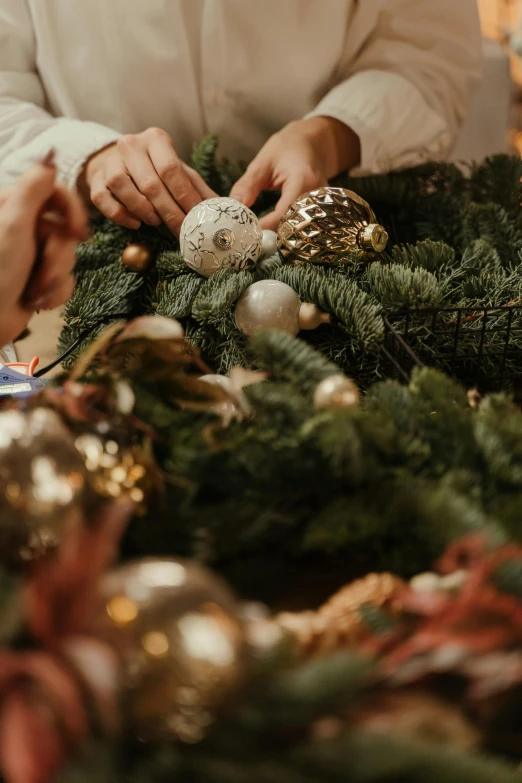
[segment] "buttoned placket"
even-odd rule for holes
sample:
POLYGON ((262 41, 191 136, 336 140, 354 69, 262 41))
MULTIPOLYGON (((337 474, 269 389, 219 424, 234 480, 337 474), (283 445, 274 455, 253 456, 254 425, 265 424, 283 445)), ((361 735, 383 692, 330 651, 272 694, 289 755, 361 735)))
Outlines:
POLYGON ((201 60, 201 91, 202 107, 206 133, 215 131, 226 120, 227 108, 230 108, 231 100, 226 91, 227 78, 226 67, 228 53, 226 3, 221 0, 205 0, 202 23, 201 60))

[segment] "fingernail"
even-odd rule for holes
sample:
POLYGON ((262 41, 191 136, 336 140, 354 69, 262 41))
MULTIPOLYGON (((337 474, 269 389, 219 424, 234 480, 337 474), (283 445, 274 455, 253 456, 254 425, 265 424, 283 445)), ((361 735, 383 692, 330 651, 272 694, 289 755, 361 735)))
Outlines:
POLYGON ((131 221, 129 220, 126 225, 128 226, 126 227, 132 230, 136 230, 140 228, 141 226, 141 222, 139 221, 131 221))
POLYGON ((157 214, 153 213, 147 219, 147 223, 152 226, 159 226, 162 222, 160 217, 157 214))
POLYGON ((40 164, 45 167, 51 168, 55 168, 55 160, 56 152, 54 148, 51 148, 47 154, 41 159, 40 164))

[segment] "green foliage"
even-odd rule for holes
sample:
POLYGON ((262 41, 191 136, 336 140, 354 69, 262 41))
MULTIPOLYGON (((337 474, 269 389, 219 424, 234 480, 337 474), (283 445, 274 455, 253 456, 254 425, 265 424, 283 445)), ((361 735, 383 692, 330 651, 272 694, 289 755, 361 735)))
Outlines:
POLYGON ((311 393, 320 381, 329 376, 339 372, 338 368, 303 342, 298 341, 287 335, 277 332, 264 332, 253 336, 250 343, 251 349, 260 368, 269 372, 273 380, 289 382, 302 393, 311 393))
MULTIPOLYGON (((394 377, 397 368, 378 357, 385 335, 383 315, 400 331, 407 330, 407 341, 423 362, 447 371, 464 381, 476 382, 479 357, 482 371, 478 380, 485 390, 501 389, 516 372, 516 357, 522 348, 522 315, 514 310, 510 332, 510 348, 506 353, 507 311, 490 314, 483 334, 483 311, 521 301, 522 238, 520 160, 498 155, 470 169, 468 176, 454 164, 429 164, 410 171, 360 179, 339 176, 334 184, 351 188, 368 200, 391 236, 388 254, 372 259, 370 265, 355 258, 345 258, 333 266, 287 266, 278 256, 261 262, 254 272, 222 273, 207 282, 183 264, 177 241, 164 229, 144 228, 134 233, 98 220, 93 240, 81 246, 78 253, 78 287, 73 306, 68 308, 60 348, 66 348, 80 336, 84 327, 94 329, 82 347, 99 332, 94 318, 110 317, 110 312, 155 313, 179 319, 216 371, 226 373, 238 361, 246 361, 245 342, 235 324, 233 313, 236 301, 248 285, 258 279, 269 278, 284 281, 298 292, 302 301, 311 302, 332 315, 332 324, 302 336, 365 387, 385 374, 394 377), (127 297, 128 280, 120 271, 121 252, 130 241, 146 242, 156 256, 156 266, 142 278, 138 298, 127 297), (456 335, 457 310, 432 321, 433 308, 475 308, 476 315, 469 319, 464 311, 456 335), (87 319, 77 313, 80 308, 91 315, 87 319)), ((219 158, 217 137, 209 137, 194 149, 193 165, 217 193, 227 195, 246 167, 219 158)), ((255 207, 260 215, 273 206, 277 194, 262 194, 255 207)), ((391 346, 401 365, 408 369, 405 359, 391 346)))
POLYGON ((381 308, 377 302, 371 298, 352 280, 331 270, 313 266, 305 267, 289 267, 283 266, 275 270, 273 277, 293 287, 304 301, 310 302, 335 316, 347 336, 352 338, 361 349, 376 351, 383 338, 384 326, 381 315, 381 308))
POLYGON ((469 755, 441 746, 406 741, 397 737, 347 728, 332 739, 318 739, 310 728, 315 719, 349 713, 350 707, 356 705, 366 678, 372 672, 367 663, 349 656, 339 655, 288 670, 272 671, 247 692, 247 697, 232 707, 203 742, 195 745, 172 744, 140 746, 131 743, 121 746, 93 745, 58 778, 59 783, 154 783, 241 783, 246 780, 258 783, 391 783, 520 783, 522 777, 513 766, 482 755, 469 755))
POLYGON ((436 307, 440 304, 442 297, 442 291, 435 275, 421 268, 412 270, 398 264, 384 265, 379 262, 373 262, 366 273, 369 287, 374 296, 387 308, 394 310, 399 310, 405 306, 414 309, 426 307, 436 307))
POLYGON ((256 279, 255 274, 249 271, 236 272, 232 270, 224 269, 215 274, 202 285, 193 303, 192 314, 195 320, 205 322, 228 312, 243 293, 256 279))
POLYGON ((215 135, 210 135, 203 140, 200 144, 194 146, 191 163, 192 167, 198 172, 212 189, 219 193, 221 185, 221 180, 216 162, 216 155, 218 144, 218 139, 215 135))
MULTIPOLYGON (((378 352, 384 336, 384 316, 408 323, 408 339, 422 357, 437 361, 437 352, 451 350, 455 340, 455 314, 439 314, 441 342, 434 342, 431 309, 440 305, 491 308, 520 297, 520 164, 501 156, 473 169, 468 177, 450 164, 360 181, 340 180, 369 199, 393 238, 388 254, 367 264, 351 257, 333 268, 287 266, 277 257, 265 261, 253 272, 221 272, 208 281, 198 276, 180 259, 177 243, 160 232, 145 230, 137 236, 152 247, 157 265, 145 276, 125 272, 119 261, 130 234, 103 223, 92 242, 79 249, 79 287, 67 310, 62 346, 70 344, 87 325, 99 329, 97 318, 152 311, 181 320, 189 338, 219 373, 238 365, 264 370, 269 378, 244 390, 253 414, 224 428, 215 414, 181 410, 148 378, 133 378, 137 416, 159 433, 153 448, 165 477, 166 497, 132 524, 122 549, 125 557, 155 554, 193 556, 205 561, 229 579, 242 596, 281 606, 294 586, 313 585, 314 600, 367 571, 392 571, 406 578, 428 568, 450 542, 467 533, 482 530, 498 541, 522 538, 522 423, 508 394, 494 394, 472 411, 464 387, 433 369, 416 369, 407 387, 394 380, 371 384, 383 369, 378 352), (234 327, 234 303, 253 281, 264 278, 281 280, 332 316, 332 324, 298 339, 272 332, 260 333, 248 342, 234 327), (357 409, 316 412, 312 399, 318 382, 342 369, 369 387, 357 409)), ((350 709, 363 700, 368 664, 342 656, 287 670, 276 667, 232 704, 201 745, 97 747, 63 777, 62 783, 126 782, 251 783, 396 783, 515 783, 521 775, 512 768, 488 759, 359 732, 350 727, 350 709), (311 729, 317 719, 342 715, 348 730, 332 741, 319 741, 311 729)), ((495 387, 495 360, 504 350, 500 333, 506 313, 489 315, 493 329, 485 333, 482 321, 458 319, 468 362, 472 363, 481 339, 495 387)), ((215 140, 207 140, 194 155, 195 166, 219 192, 227 192, 240 170, 217 162, 215 140)), ((497 586, 509 595, 522 596, 522 576, 519 565, 507 563, 495 575, 497 586)), ((387 632, 387 617, 365 606, 365 619, 376 632, 387 632)))
POLYGON ((330 569, 331 588, 366 570, 393 570, 406 576, 428 568, 449 542, 471 531, 487 529, 501 541, 509 534, 522 538, 522 483, 519 464, 522 451, 522 428, 507 396, 489 397, 476 412, 469 408, 466 392, 457 383, 433 370, 416 370, 408 388, 392 380, 372 386, 357 409, 315 413, 312 401, 317 384, 339 368, 304 342, 274 331, 255 335, 244 349, 251 365, 268 373, 268 379, 245 389, 253 417, 220 430, 216 423, 208 440, 213 417, 175 409, 156 387, 141 380, 135 390, 138 416, 161 432, 156 454, 167 476, 166 512, 173 521, 166 531, 162 514, 154 510, 133 524, 124 548, 128 555, 176 554, 200 557, 223 572, 243 595, 278 602, 291 574, 296 581, 334 562, 330 569))

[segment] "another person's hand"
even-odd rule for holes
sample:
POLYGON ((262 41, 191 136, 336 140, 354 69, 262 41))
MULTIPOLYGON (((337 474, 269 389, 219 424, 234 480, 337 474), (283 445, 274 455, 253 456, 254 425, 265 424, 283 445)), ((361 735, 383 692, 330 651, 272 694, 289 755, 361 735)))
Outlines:
POLYGON ((342 122, 328 117, 316 117, 293 122, 271 137, 248 168, 245 174, 234 187, 230 196, 251 207, 263 190, 281 190, 281 197, 273 213, 266 216, 261 222, 262 228, 275 230, 288 207, 304 193, 326 185, 330 179, 356 165, 360 159, 360 142, 356 134, 342 122))
POLYGON ((88 237, 87 218, 85 210, 79 198, 56 183, 56 171, 50 156, 47 161, 36 165, 13 187, 0 193, 0 346, 15 339, 24 329, 34 311, 54 308, 65 302, 72 292, 74 283, 73 274, 76 244, 88 237))
POLYGON ((79 183, 80 192, 96 206, 98 210, 113 222, 131 229, 138 229, 142 222, 152 226, 158 226, 163 222, 178 237, 186 213, 203 200, 216 196, 197 172, 182 162, 177 155, 172 140, 166 132, 156 128, 152 128, 140 134, 123 136, 114 144, 97 153, 87 162, 79 183))

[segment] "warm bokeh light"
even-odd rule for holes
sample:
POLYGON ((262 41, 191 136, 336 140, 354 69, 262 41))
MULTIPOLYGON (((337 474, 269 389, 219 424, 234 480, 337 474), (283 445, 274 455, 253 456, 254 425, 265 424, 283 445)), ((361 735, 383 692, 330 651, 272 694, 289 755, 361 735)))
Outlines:
POLYGON ((107 605, 107 611, 112 620, 118 625, 122 626, 126 625, 135 620, 138 614, 138 609, 135 603, 125 596, 119 595, 111 599, 111 600, 107 605))
MULTIPOLYGON (((507 46, 510 33, 517 33, 522 34, 522 0, 478 0, 478 4, 480 13, 483 32, 485 38, 501 41, 507 46)), ((512 52, 511 57, 511 69, 514 86, 513 97, 512 128, 510 132, 511 146, 522 155, 522 59, 512 52)))

